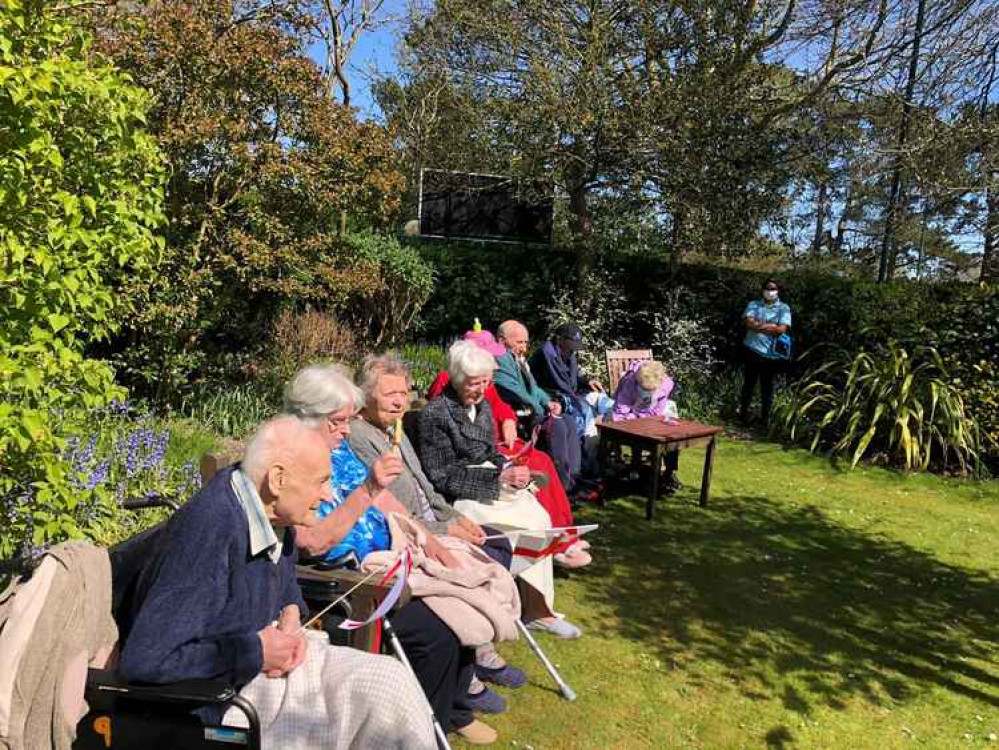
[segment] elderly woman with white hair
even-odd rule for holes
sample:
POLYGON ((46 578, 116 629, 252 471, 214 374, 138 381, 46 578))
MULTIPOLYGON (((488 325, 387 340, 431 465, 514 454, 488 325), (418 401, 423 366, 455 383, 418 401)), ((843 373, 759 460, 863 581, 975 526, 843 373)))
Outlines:
MULTIPOLYGON (((383 511, 406 513, 406 509, 394 498, 388 488, 403 472, 403 464, 395 453, 386 453, 366 467, 351 450, 344 438, 350 434, 351 422, 364 402, 363 395, 343 368, 330 364, 318 364, 303 368, 285 389, 285 410, 316 426, 325 439, 331 454, 332 476, 332 500, 320 502, 318 523, 308 527, 297 527, 298 545, 312 554, 337 555, 349 549, 363 558, 367 553, 390 548, 390 536, 383 511)), ((443 727, 453 730, 473 744, 489 744, 497 738, 495 730, 473 717, 471 709, 465 704, 474 670, 474 650, 462 647, 454 633, 422 600, 414 599, 392 616, 392 623, 437 718, 443 727)), ((447 566, 453 563, 450 553, 429 533, 425 553, 447 566)))
MULTIPOLYGON (((496 365, 495 358, 471 341, 458 341, 450 349, 448 355, 449 385, 442 396, 430 402, 420 413, 418 451, 423 470, 435 488, 465 516, 478 523, 510 528, 551 529, 551 518, 528 489, 531 482, 530 470, 524 466, 509 466, 509 461, 498 450, 491 407, 484 397, 496 365)), ((554 613, 554 582, 551 556, 545 556, 521 574, 521 598, 529 628, 566 638, 575 638, 581 635, 580 629, 554 613)))

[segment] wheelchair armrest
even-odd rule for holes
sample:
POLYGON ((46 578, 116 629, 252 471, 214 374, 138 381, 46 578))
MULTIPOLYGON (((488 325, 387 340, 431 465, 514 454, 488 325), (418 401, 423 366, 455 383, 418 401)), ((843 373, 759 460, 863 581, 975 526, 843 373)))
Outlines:
MULTIPOLYGON (((299 565, 297 571, 298 581, 306 598, 318 601, 331 601, 357 586, 346 601, 351 601, 350 609, 358 614, 347 615, 352 617, 359 616, 366 617, 382 600, 388 592, 390 586, 378 586, 378 576, 361 583, 369 575, 363 572, 343 569, 333 570, 320 570, 307 565, 299 565)), ((407 584, 393 610, 397 610, 409 602, 412 597, 410 589, 407 584)))
POLYGON ((167 507, 175 511, 180 509, 180 503, 171 498, 155 495, 145 497, 125 498, 122 502, 122 507, 127 510, 131 511, 149 508, 163 507, 167 507))
POLYGON ((121 678, 114 670, 89 668, 87 680, 87 689, 132 699, 161 702, 188 703, 201 705, 230 703, 238 694, 234 686, 227 681, 211 679, 188 680, 174 683, 158 684, 131 683, 121 678))

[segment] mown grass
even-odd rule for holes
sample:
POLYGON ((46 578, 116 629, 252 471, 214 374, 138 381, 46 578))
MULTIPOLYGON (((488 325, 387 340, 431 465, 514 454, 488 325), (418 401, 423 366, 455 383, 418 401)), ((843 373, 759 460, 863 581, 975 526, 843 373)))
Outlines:
POLYGON ((500 650, 529 673, 530 684, 517 691, 506 690, 510 712, 485 719, 501 733, 497 747, 572 748, 999 748, 999 668, 999 483, 973 483, 928 476, 906 476, 879 469, 842 470, 799 449, 727 440, 718 449, 711 507, 702 510, 695 503, 704 451, 685 452, 679 472, 687 487, 676 497, 660 503, 654 523, 644 521, 642 497, 628 496, 578 514, 578 519, 602 524, 592 536, 596 560, 588 570, 559 581, 557 606, 587 631, 580 641, 556 641, 543 636, 542 644, 580 696, 576 703, 565 703, 524 643, 505 644, 500 650))

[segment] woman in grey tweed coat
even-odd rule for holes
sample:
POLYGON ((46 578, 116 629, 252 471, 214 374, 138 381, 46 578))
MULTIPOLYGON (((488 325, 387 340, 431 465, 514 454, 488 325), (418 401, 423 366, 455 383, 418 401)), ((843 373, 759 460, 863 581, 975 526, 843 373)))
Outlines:
MULTIPOLYGON (((471 341, 458 341, 450 348, 448 359, 449 386, 441 397, 430 402, 419 414, 417 448, 423 469, 435 488, 463 514, 478 523, 510 528, 539 529, 552 527, 549 515, 528 490, 532 478, 526 466, 514 466, 497 450, 494 424, 490 406, 483 396, 496 366, 494 358, 471 341)), ((582 631, 554 612, 554 581, 551 556, 546 556, 520 575, 522 604, 530 628, 565 638, 578 638, 582 631)))

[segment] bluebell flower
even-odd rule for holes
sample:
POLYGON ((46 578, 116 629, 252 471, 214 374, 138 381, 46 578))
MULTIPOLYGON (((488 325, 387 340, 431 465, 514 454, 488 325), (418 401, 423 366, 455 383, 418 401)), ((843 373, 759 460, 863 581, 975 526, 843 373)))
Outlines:
POLYGON ((84 484, 84 489, 89 490, 93 490, 107 479, 110 467, 110 461, 102 461, 89 474, 84 484))

